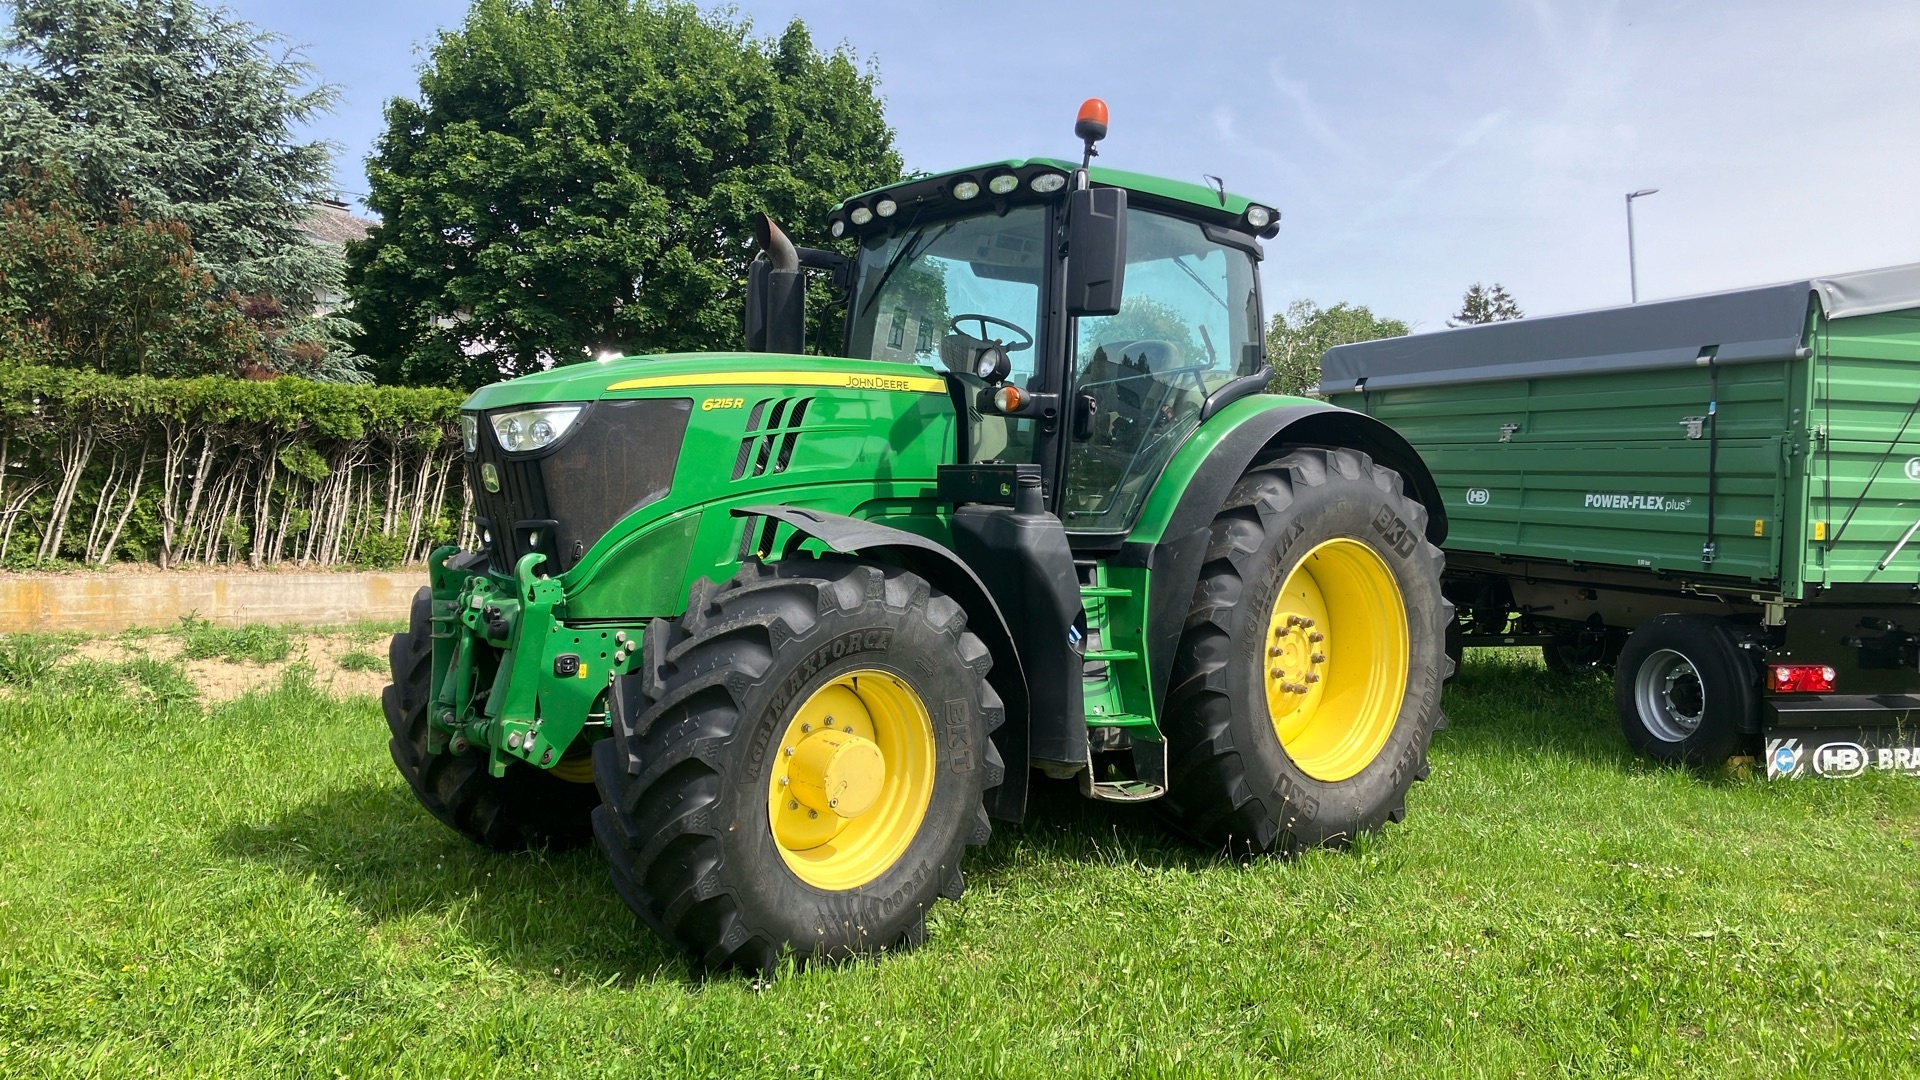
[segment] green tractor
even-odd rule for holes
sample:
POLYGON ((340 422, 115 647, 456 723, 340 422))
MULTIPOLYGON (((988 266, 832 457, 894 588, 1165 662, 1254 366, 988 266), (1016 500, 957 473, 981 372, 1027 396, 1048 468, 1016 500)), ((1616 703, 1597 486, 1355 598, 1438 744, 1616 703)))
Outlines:
POLYGON ((618 891, 645 924, 707 966, 765 969, 790 950, 805 960, 916 944, 935 899, 961 895, 963 850, 1025 813, 1033 769, 1103 801, 1156 802, 1177 830, 1237 856, 1337 845, 1400 818, 1438 722, 1450 609, 1439 588, 1445 518, 1432 478, 1408 444, 1376 419, 1322 402, 1269 394, 1257 265, 1278 213, 1223 190, 1089 166, 1106 108, 1090 100, 1077 125, 1083 160, 1019 159, 905 181, 846 200, 831 211, 830 232, 857 245, 857 255, 796 248, 764 217, 748 285, 745 352, 619 358, 565 367, 479 389, 460 419, 481 549, 435 551, 407 633, 394 638, 385 704, 395 761, 425 808, 474 842, 503 850, 599 841, 618 891), (836 356, 804 354, 807 272, 830 277, 847 302, 836 356))

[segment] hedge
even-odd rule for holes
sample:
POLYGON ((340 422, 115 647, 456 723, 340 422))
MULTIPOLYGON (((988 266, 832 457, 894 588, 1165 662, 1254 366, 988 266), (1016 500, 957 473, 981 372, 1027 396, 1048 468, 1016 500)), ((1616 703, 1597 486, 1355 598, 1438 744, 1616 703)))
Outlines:
POLYGON ((181 379, 110 376, 71 370, 0 363, 0 566, 17 569, 63 562, 189 564, 389 565, 422 559, 436 545, 452 539, 470 543, 471 503, 459 465, 458 394, 447 390, 326 384, 293 378, 253 381, 216 377, 181 379))

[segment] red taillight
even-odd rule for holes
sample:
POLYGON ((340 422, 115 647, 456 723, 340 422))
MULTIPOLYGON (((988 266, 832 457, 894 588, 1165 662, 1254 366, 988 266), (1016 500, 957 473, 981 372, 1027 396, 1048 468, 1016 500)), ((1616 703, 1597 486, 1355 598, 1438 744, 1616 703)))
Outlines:
POLYGON ((1778 693, 1815 693, 1832 692, 1837 672, 1832 666, 1815 664, 1776 664, 1768 666, 1768 684, 1771 691, 1778 693))

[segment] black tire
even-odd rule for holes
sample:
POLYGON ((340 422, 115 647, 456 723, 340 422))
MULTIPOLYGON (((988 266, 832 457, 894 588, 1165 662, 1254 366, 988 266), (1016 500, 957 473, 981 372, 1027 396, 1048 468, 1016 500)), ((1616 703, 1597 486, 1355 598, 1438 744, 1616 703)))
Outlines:
POLYGON ((597 746, 593 764, 604 802, 593 819, 618 892, 646 924, 708 968, 770 969, 789 948, 804 961, 911 947, 924 939, 926 910, 939 897, 958 898, 964 888, 961 854, 991 836, 982 794, 1001 780, 1004 768, 987 735, 1005 719, 1001 701, 986 679, 992 660, 958 604, 910 572, 846 557, 795 557, 769 565, 751 561, 727 584, 696 583, 685 616, 655 620, 644 635, 644 710, 613 718, 614 737, 597 746), (767 760, 810 696, 854 671, 882 670, 934 707, 928 720, 934 763, 928 804, 904 850, 873 879, 851 888, 825 889, 806 881, 787 864, 770 824, 769 789, 780 759, 767 760))
POLYGON ((1398 474, 1353 450, 1305 448, 1251 468, 1233 488, 1212 527, 1211 544, 1175 661, 1167 708, 1171 784, 1162 805, 1177 827, 1234 853, 1292 854, 1314 846, 1344 846, 1354 837, 1403 818, 1409 786, 1428 775, 1427 751, 1432 732, 1443 725, 1440 688, 1453 669, 1445 647, 1453 610, 1439 589, 1443 555, 1424 538, 1425 508, 1406 494, 1398 474), (1408 677, 1393 726, 1373 758, 1352 776, 1330 782, 1309 775, 1284 750, 1266 701, 1266 631, 1277 596, 1290 571, 1318 544, 1336 538, 1359 540, 1383 560, 1401 593, 1408 623, 1408 677))
POLYGON ((1458 673, 1464 659, 1463 629, 1457 612, 1449 615, 1444 632, 1444 650, 1447 660, 1447 671, 1443 681, 1451 681, 1458 673))
POLYGON ((462 754, 430 753, 427 711, 431 673, 431 593, 423 587, 412 602, 409 631, 395 636, 389 645, 392 682, 383 690, 382 703, 392 735, 389 744, 391 756, 421 804, 437 819, 477 844, 501 851, 544 848, 559 849, 581 846, 591 837, 590 813, 599 800, 593 784, 568 782, 533 767, 515 764, 499 779, 488 773, 486 756, 477 750, 462 754))
POLYGON ((1758 671, 1737 646, 1731 627, 1724 619, 1700 615, 1662 615, 1648 621, 1631 634, 1620 653, 1615 672, 1615 705, 1625 739, 1636 751, 1658 761, 1694 765, 1718 764, 1739 751, 1752 737, 1741 729, 1750 726, 1758 711, 1758 671))

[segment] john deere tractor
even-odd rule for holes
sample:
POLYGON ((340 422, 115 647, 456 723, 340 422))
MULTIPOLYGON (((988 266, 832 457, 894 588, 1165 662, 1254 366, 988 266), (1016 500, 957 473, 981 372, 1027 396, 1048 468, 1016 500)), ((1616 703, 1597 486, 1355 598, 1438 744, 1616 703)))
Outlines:
POLYGON ((1271 207, 1213 188, 1089 166, 1106 108, 1091 100, 1077 124, 1082 160, 1018 159, 904 181, 839 203, 827 224, 857 255, 797 248, 764 217, 748 284, 744 351, 622 358, 568 366, 480 389, 460 419, 481 547, 435 551, 407 633, 395 637, 385 706, 394 760, 430 813, 478 843, 502 850, 598 841, 620 894, 644 923, 706 965, 766 968, 790 950, 804 960, 916 944, 935 899, 961 895, 964 849, 1023 816, 1035 770, 1102 801, 1154 802, 1196 841, 1240 856, 1338 844, 1400 818, 1439 718, 1449 610, 1438 586, 1445 521, 1434 483, 1409 444, 1366 414, 1269 393, 1257 267, 1279 221, 1271 207), (845 296, 844 338, 805 353, 808 274, 845 296))

